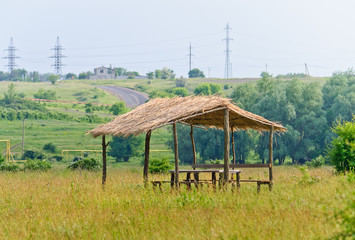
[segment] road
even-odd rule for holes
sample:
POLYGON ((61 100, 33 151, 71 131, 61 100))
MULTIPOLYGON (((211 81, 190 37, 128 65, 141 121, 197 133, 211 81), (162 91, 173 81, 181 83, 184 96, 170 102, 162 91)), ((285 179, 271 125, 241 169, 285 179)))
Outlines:
POLYGON ((127 88, 115 86, 96 86, 112 94, 117 96, 117 97, 125 102, 127 107, 135 107, 140 105, 146 102, 149 98, 147 94, 132 90, 127 88))

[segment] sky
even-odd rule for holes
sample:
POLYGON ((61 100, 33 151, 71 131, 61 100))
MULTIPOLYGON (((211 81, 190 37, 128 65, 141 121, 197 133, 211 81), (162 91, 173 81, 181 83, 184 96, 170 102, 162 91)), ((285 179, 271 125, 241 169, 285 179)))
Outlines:
MULTIPOLYGON (((226 42, 221 40, 226 37, 225 27, 228 22, 231 28, 230 57, 233 77, 257 77, 265 70, 274 75, 290 73, 303 73, 307 64, 311 76, 329 76, 336 71, 344 71, 354 66, 355 52, 355 32, 353 26, 355 19, 355 1, 351 0, 197 0, 62 0, 0 0, 0 20, 1 24, 0 49, 6 49, 12 36, 19 58, 16 62, 19 68, 24 68, 29 71, 54 72, 53 61, 49 56, 55 54, 52 50, 58 35, 64 48, 63 73, 73 72, 77 74, 84 71, 93 71, 93 68, 103 66, 122 67, 132 71, 138 71, 141 75, 165 67, 173 69, 178 77, 182 76, 186 77, 189 69, 189 44, 192 44, 192 68, 200 68, 207 77, 224 77, 226 42)), ((0 71, 7 71, 6 51, 0 50, 0 71)))

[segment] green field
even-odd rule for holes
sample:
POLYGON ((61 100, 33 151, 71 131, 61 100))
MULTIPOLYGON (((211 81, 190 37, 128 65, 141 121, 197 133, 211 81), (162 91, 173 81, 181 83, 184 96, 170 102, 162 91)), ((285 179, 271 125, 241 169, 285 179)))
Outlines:
MULTIPOLYGON (((332 173, 332 169, 327 167, 310 171, 310 175, 320 180, 312 184, 301 184, 302 175, 296 167, 275 167, 275 186, 271 193, 263 186, 258 196, 255 184, 243 183, 239 193, 223 190, 214 191, 206 187, 198 191, 193 189, 190 193, 184 187, 178 192, 171 192, 168 186, 164 187, 163 192, 143 187, 140 168, 109 168, 106 188, 101 188, 101 173, 79 172, 72 172, 56 169, 43 173, 22 172, 18 173, 0 173, 0 217, 0 239, 289 239, 328 239, 340 231, 335 215, 344 205, 354 189, 353 183, 349 183, 344 176, 337 176, 332 173)), ((250 172, 244 171, 243 177, 254 176, 256 169, 250 172)), ((170 176, 154 176, 160 179, 168 179, 170 176)))

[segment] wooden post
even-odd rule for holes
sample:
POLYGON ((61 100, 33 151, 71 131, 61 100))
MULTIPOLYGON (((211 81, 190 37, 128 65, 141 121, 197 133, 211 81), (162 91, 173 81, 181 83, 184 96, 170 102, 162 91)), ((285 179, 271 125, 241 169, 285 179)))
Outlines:
MULTIPOLYGON (((191 130, 190 135, 192 144, 193 156, 193 163, 196 164, 196 155, 195 144, 193 136, 193 126, 191 126, 191 130)), ((196 169, 194 168, 193 168, 194 170, 196 169)))
POLYGON ((228 183, 229 181, 229 159, 230 143, 229 128, 230 130, 229 121, 229 110, 227 107, 224 111, 224 152, 224 175, 223 173, 224 180, 224 184, 228 183))
POLYGON ((105 139, 105 135, 103 135, 102 138, 102 150, 103 166, 102 183, 103 187, 105 185, 106 179, 107 168, 106 163, 106 149, 107 145, 105 139))
POLYGON ((144 164, 143 175, 145 186, 147 186, 148 181, 148 177, 149 161, 149 157, 150 143, 151 131, 149 130, 146 135, 145 146, 145 155, 144 164))
POLYGON ((269 179, 272 183, 273 177, 272 169, 273 163, 273 126, 270 127, 269 142, 269 179))
POLYGON ((233 164, 236 164, 236 159, 235 148, 234 133, 234 128, 235 127, 231 126, 231 130, 232 144, 233 161, 233 164))
POLYGON ((179 187, 179 173, 178 150, 178 141, 177 134, 176 123, 173 123, 173 127, 174 143, 175 162, 175 186, 177 190, 179 187))

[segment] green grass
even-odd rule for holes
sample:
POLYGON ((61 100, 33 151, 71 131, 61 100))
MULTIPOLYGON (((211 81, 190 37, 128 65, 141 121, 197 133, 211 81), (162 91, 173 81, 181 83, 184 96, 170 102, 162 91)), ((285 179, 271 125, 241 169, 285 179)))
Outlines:
MULTIPOLYGON (((162 193, 149 187, 145 189, 142 183, 141 168, 116 169, 109 167, 106 188, 101 188, 101 173, 81 171, 74 172, 66 171, 55 168, 45 173, 20 172, 16 173, 0 173, 0 239, 177 239, 327 239, 335 235, 340 230, 333 213, 343 208, 346 199, 354 189, 354 185, 345 181, 344 177, 333 175, 330 168, 313 169, 310 174, 321 179, 318 183, 303 185, 299 184, 299 180, 302 176, 299 170, 293 167, 275 167, 275 181, 273 191, 269 192, 266 187, 262 187, 260 195, 256 194, 256 184, 243 183, 239 193, 223 190, 214 191, 210 188, 204 187, 197 192, 194 187, 190 193, 183 186, 180 192, 170 191, 169 187, 165 186, 162 193)), ((169 179, 168 175, 155 175, 160 179, 169 179)), ((248 176, 256 174, 252 171, 244 174, 248 176)))

